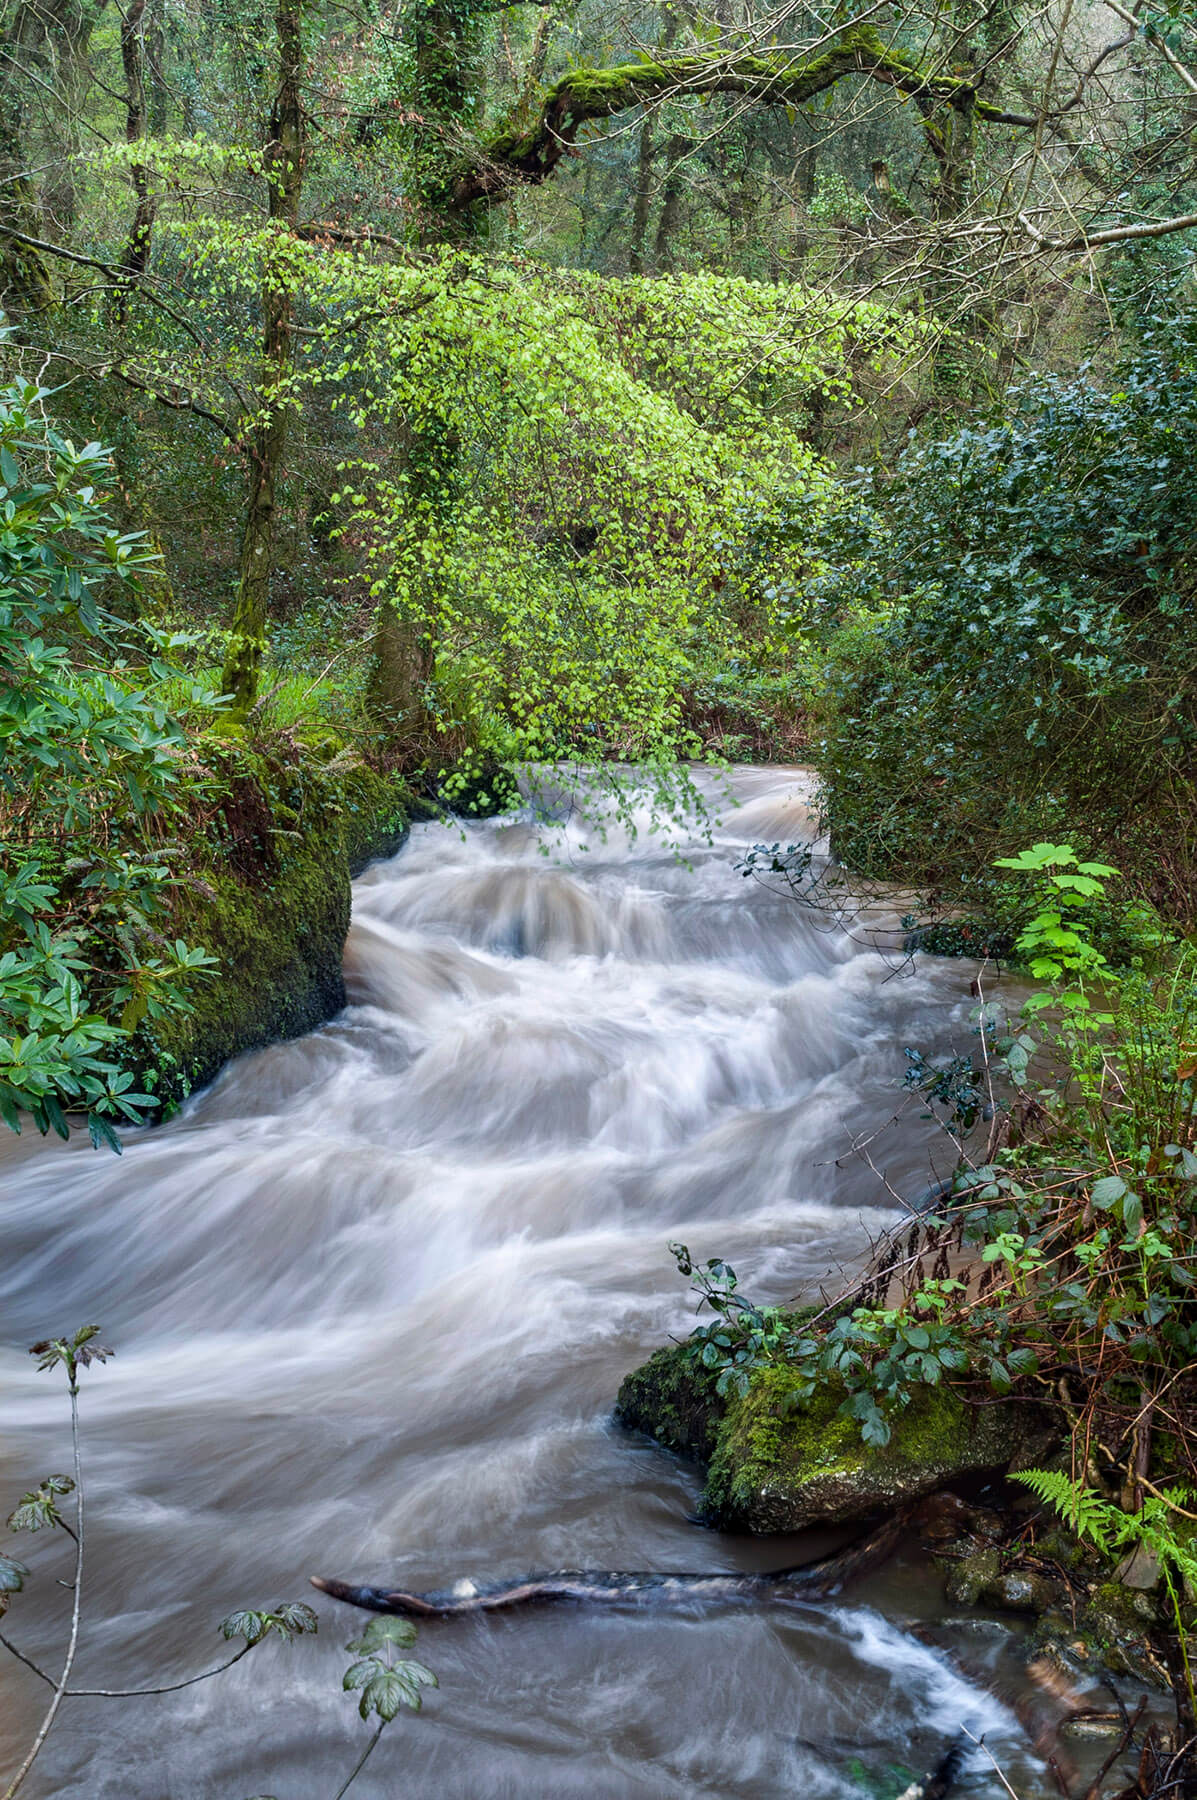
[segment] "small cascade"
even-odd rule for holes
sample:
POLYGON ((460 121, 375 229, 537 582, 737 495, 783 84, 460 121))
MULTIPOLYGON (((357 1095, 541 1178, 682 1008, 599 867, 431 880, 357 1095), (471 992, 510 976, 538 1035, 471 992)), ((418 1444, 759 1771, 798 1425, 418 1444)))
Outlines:
MULTIPOLYGON (((671 1238, 735 1262, 746 1290, 772 1302, 819 1291, 892 1216, 890 1196, 853 1145, 874 1132, 869 1154, 899 1192, 918 1193, 950 1166, 950 1146, 901 1094, 902 1047, 966 1048, 971 1030, 960 971, 927 962, 896 975, 886 956, 735 868, 751 843, 813 840, 809 779, 801 771, 744 769, 697 779, 710 811, 679 843, 654 828, 651 804, 596 822, 565 782, 515 821, 419 825, 402 853, 359 879, 345 965, 350 1006, 318 1033, 241 1059, 163 1127, 129 1134, 121 1160, 78 1144, 0 1141, 6 1491, 68 1462, 65 1398, 23 1353, 32 1340, 95 1318, 118 1355, 84 1380, 84 1445, 92 1547, 80 1685, 117 1687, 187 1675, 217 1649, 216 1622, 235 1607, 308 1596, 307 1575, 334 1567, 422 1591, 461 1571, 496 1581, 536 1568, 757 1569, 795 1560, 794 1545, 717 1538, 692 1526, 692 1473, 610 1423, 619 1380, 660 1343, 691 1329, 694 1307, 665 1247, 671 1238)), ((1046 1790, 1011 1721, 886 1622, 932 1615, 937 1597, 895 1571, 876 1605, 573 1616, 569 1611, 431 1627, 419 1647, 442 1685, 361 1791, 430 1800, 666 1800, 837 1799, 855 1793, 851 1765, 926 1767, 962 1706, 1032 1795, 1046 1790)), ((263 1661, 256 1678, 145 1701, 72 1701, 40 1765, 58 1800, 228 1800, 263 1791, 287 1800, 326 1800, 343 1778, 356 1720, 339 1687, 347 1618, 324 1601, 320 1638, 263 1661)), ((22 1641, 53 1663, 61 1635, 60 1569, 44 1533, 28 1553, 35 1579, 19 1603, 22 1641)), ((16 1744, 41 1702, 35 1680, 7 1670, 0 1745, 16 1744)))

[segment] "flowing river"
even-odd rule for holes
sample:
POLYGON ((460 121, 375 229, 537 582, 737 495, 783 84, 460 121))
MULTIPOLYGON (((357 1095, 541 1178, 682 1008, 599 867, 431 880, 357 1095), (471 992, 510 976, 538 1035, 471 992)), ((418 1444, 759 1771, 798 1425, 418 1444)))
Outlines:
MULTIPOLYGON (((70 1699, 25 1792, 42 1800, 332 1800, 368 1735, 339 1679, 366 1616, 312 1593, 313 1572, 420 1588, 570 1566, 662 1570, 778 1567, 824 1548, 818 1541, 724 1538, 694 1525, 695 1473, 610 1420, 621 1376, 693 1321, 693 1304, 665 1246, 672 1238, 736 1264, 745 1290, 772 1300, 818 1291, 895 1215, 857 1140, 897 1190, 914 1197, 950 1164, 949 1145, 901 1092, 902 1047, 969 1046, 967 970, 929 960, 904 970, 825 918, 735 872, 744 845, 813 837, 801 771, 739 769, 707 786, 712 822, 678 853, 661 836, 578 819, 420 825, 400 855, 359 879, 346 961, 350 1006, 319 1032, 237 1061, 166 1126, 129 1135, 123 1158, 25 1137, 0 1144, 2 1511, 43 1473, 70 1467, 65 1383, 33 1370, 30 1341, 96 1320, 117 1356, 82 1379, 89 1540, 79 1687, 162 1685, 222 1659, 217 1622, 236 1607, 313 1600, 319 1638, 263 1646, 233 1672, 177 1694, 132 1700, 70 1699)), ((964 1723, 989 1744, 1022 1795, 1048 1791, 1013 1716, 975 1673, 982 1666, 1013 1683, 1008 1631, 982 1619, 945 1626, 941 1583, 916 1549, 831 1604, 710 1606, 622 1613, 568 1607, 425 1626, 416 1651, 441 1681, 421 1715, 401 1714, 353 1788, 354 1800, 697 1799, 892 1795, 964 1723)), ((69 1609, 63 1548, 49 1532, 10 1545, 34 1570, 4 1629, 56 1670, 69 1609)), ((13 1662, 3 1667, 0 1754, 14 1766, 49 1692, 13 1662)), ((960 1791, 1002 1791, 982 1756, 960 1791)))

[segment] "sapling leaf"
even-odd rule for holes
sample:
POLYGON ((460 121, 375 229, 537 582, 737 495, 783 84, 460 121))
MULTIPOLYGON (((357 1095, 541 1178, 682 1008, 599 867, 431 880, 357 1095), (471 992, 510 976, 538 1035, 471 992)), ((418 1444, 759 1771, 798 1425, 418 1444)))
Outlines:
POLYGON ((27 1566, 5 1554, 0 1554, 0 1594, 18 1592, 23 1589, 24 1579, 29 1573, 27 1566))
POLYGON ((257 1643, 266 1632, 267 1626, 265 1615, 259 1612, 243 1609, 229 1615, 220 1623, 219 1630, 228 1641, 235 1637, 243 1637, 249 1645, 257 1643))
POLYGON ((274 1629, 285 1638, 295 1635, 315 1634, 318 1629, 318 1619, 313 1609, 305 1603, 279 1603, 274 1610, 271 1621, 274 1629))
POLYGON ((420 1709, 422 1702, 421 1688, 437 1685, 435 1675, 420 1663, 402 1662, 389 1669, 376 1664, 376 1673, 363 1689, 359 1705, 359 1712, 364 1721, 373 1710, 384 1723, 392 1721, 403 1705, 415 1711, 420 1709))
POLYGON ((369 1654, 390 1644, 405 1648, 415 1644, 418 1635, 416 1627, 410 1620, 388 1615, 379 1615, 371 1620, 360 1638, 347 1644, 346 1649, 354 1654, 369 1654))

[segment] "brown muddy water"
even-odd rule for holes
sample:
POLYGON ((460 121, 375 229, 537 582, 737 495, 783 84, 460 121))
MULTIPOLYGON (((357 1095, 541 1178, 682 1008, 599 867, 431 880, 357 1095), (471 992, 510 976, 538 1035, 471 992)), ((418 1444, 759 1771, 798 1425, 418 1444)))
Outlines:
MULTIPOLYGON (((693 1525, 695 1474, 610 1421, 620 1377, 694 1318, 666 1241, 733 1260, 747 1290, 773 1300, 804 1294, 853 1264, 894 1212, 852 1141, 892 1120, 869 1151, 898 1190, 913 1197, 950 1164, 949 1146, 901 1093, 902 1047, 968 1047, 967 968, 926 959, 912 972, 735 872, 744 844, 811 836, 801 771, 740 769, 706 785, 713 824, 676 851, 641 812, 637 833, 560 808, 558 820, 419 826, 402 853, 359 879, 346 961, 352 1004, 320 1032, 239 1060, 166 1126, 128 1135, 123 1158, 27 1137, 0 1144, 0 1507, 43 1473, 70 1466, 65 1393, 24 1354, 32 1339, 97 1320, 117 1359, 85 1376, 83 1406, 90 1540, 79 1685, 118 1687, 177 1679, 222 1657, 216 1623, 233 1608, 311 1599, 321 1617, 318 1639, 263 1647, 232 1673, 173 1697, 69 1701, 26 1793, 40 1800, 332 1800, 365 1738, 340 1676, 364 1616, 312 1593, 312 1572, 421 1589, 563 1567, 696 1570, 782 1566, 821 1545, 718 1536, 693 1525)), ((426 1626, 417 1650, 441 1681, 421 1715, 399 1717, 353 1790, 355 1800, 770 1799, 894 1793, 963 1724, 985 1741, 1027 1800, 1050 1790, 1007 1705, 1021 1678, 1008 1623, 946 1616, 940 1581, 915 1550, 832 1604, 687 1607, 626 1613, 565 1609, 426 1626)), ((19 1552, 34 1571, 5 1628, 57 1668, 68 1606, 63 1555, 44 1532, 19 1552)), ((1 1669, 0 1764, 14 1767, 44 1699, 35 1678, 11 1663, 1 1669)), ((981 1756, 960 1791, 1004 1791, 981 1756)))

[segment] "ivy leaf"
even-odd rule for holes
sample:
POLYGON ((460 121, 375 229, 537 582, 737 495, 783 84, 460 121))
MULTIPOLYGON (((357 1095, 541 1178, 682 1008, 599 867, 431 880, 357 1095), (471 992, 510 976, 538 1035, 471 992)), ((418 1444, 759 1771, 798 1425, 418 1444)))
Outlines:
POLYGON ((1102 1210, 1108 1210, 1128 1192, 1127 1185, 1123 1179, 1115 1174, 1101 1178, 1092 1185, 1091 1196, 1093 1204, 1102 1210))

